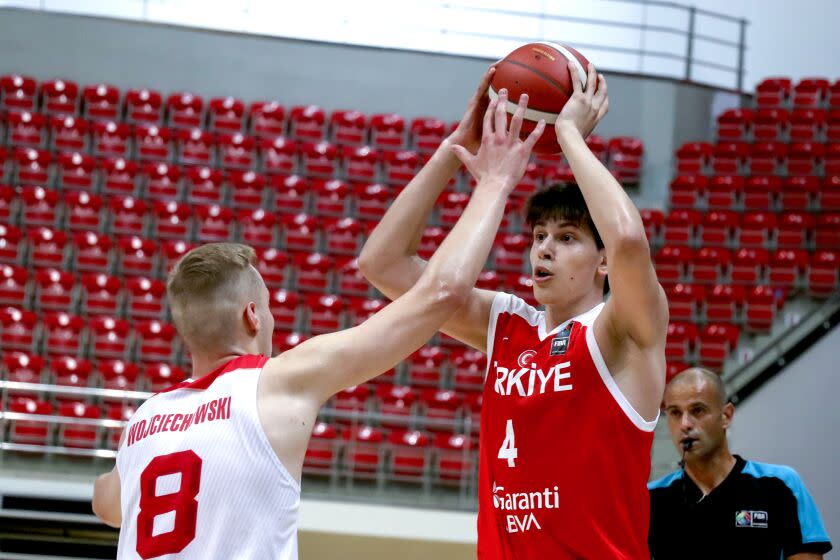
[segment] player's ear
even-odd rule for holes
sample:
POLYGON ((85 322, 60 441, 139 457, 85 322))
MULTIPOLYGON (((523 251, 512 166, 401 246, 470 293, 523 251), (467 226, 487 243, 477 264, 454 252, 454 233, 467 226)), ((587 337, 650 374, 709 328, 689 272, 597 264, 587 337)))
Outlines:
POLYGON ((260 330, 260 320, 257 311, 257 305, 254 301, 248 303, 243 313, 243 320, 246 328, 250 335, 254 335, 260 330))
POLYGON ((600 248, 599 252, 598 273, 606 277, 608 272, 607 257, 605 248, 600 248))
POLYGON ((724 406, 722 410, 723 420, 723 425, 724 429, 728 429, 731 425, 735 410, 734 405, 730 402, 724 406))

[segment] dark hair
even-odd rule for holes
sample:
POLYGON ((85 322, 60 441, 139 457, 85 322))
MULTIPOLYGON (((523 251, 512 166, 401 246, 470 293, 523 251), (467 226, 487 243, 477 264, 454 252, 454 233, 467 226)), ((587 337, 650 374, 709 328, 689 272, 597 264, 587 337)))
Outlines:
MULTIPOLYGON (((569 222, 583 229, 588 229, 593 236, 596 246, 599 250, 604 248, 603 242, 590 214, 584 198, 578 186, 572 183, 566 184, 562 183, 553 185, 538 191, 527 200, 524 211, 526 224, 532 229, 539 223, 551 221, 564 221, 569 222)), ((609 280, 605 278, 604 295, 609 292, 609 280)))

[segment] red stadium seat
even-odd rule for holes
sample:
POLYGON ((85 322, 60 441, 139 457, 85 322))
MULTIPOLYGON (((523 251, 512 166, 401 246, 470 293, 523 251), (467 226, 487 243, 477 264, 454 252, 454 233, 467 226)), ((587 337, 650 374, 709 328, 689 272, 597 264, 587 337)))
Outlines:
POLYGON ((233 208, 242 209, 254 209, 261 208, 265 201, 266 196, 265 185, 265 177, 252 171, 232 171, 228 176, 228 182, 230 186, 231 194, 231 200, 233 208))
MULTIPOLYGON (((4 352, 3 359, 3 378, 8 381, 26 383, 43 383, 45 376, 44 372, 45 362, 41 356, 24 352, 4 352)), ((7 389, 11 395, 13 391, 7 389)), ((16 390, 14 394, 19 394, 16 390)))
POLYGON ((327 253, 331 255, 355 255, 360 251, 363 237, 361 224, 353 218, 342 218, 328 221, 324 232, 326 248, 327 253))
POLYGON ((656 209, 642 209, 640 212, 643 222, 648 240, 652 245, 657 246, 661 245, 662 239, 662 229, 665 217, 661 211, 656 209))
POLYGON ((37 186, 49 184, 50 180, 50 167, 53 160, 51 153, 45 151, 30 149, 18 148, 15 153, 16 165, 16 174, 18 186, 30 185, 37 186))
POLYGON ((502 279, 496 271, 486 270, 481 273, 478 278, 475 286, 480 289, 484 289, 494 291, 501 291, 501 283, 502 279))
POLYGON ((407 185, 420 169, 420 158, 417 152, 406 150, 392 152, 388 151, 384 152, 382 165, 384 181, 388 184, 393 185, 403 186, 407 185))
POLYGON ((40 226, 47 227, 55 227, 59 225, 59 218, 62 210, 58 192, 54 190, 41 187, 31 186, 21 188, 22 210, 22 220, 24 224, 30 227, 40 226))
POLYGON ((72 191, 67 193, 64 198, 66 215, 65 218, 68 229, 73 232, 93 232, 103 230, 102 226, 105 222, 102 212, 102 201, 101 197, 85 192, 72 191))
MULTIPOLYGON (((90 385, 90 379, 93 367, 89 361, 66 356, 60 356, 51 360, 50 367, 52 372, 55 384, 69 387, 84 388, 90 385)), ((59 397, 60 400, 78 400, 75 398, 59 397)))
POLYGON ((377 428, 369 426, 356 426, 345 431, 343 437, 345 441, 344 458, 344 464, 350 476, 364 478, 374 478, 384 462, 384 447, 380 445, 384 439, 383 433, 377 428))
POLYGON ((396 114, 376 114, 371 116, 370 124, 371 144, 374 148, 381 149, 400 149, 404 147, 405 143, 405 122, 404 118, 396 114))
POLYGON ((805 143, 794 143, 790 147, 787 164, 787 172, 792 175, 810 175, 818 172, 825 157, 825 149, 823 144, 819 143, 803 142, 805 143))
POLYGON ((424 117, 415 119, 411 122, 410 133, 413 147, 419 152, 425 154, 429 154, 435 151, 442 141, 446 133, 446 123, 440 119, 424 117))
POLYGON ((218 155, 221 166, 226 169, 250 169, 255 167, 257 158, 256 153, 256 144, 254 138, 246 136, 238 132, 230 135, 220 135, 218 141, 218 155))
POLYGON ((819 250, 812 255, 807 279, 808 293, 811 297, 826 298, 832 295, 840 284, 840 255, 837 251, 819 250))
POLYGON ((121 115, 120 92, 116 87, 106 84, 99 84, 86 86, 83 91, 83 117, 93 120, 104 120, 111 121, 120 119, 121 115))
POLYGON ((273 350, 275 354, 283 352, 295 347, 306 340, 306 336, 300 333, 294 332, 276 331, 272 338, 273 350))
POLYGON ((726 210, 731 210, 736 208, 740 205, 745 189, 745 181, 744 177, 735 175, 719 175, 712 178, 708 183, 706 190, 706 204, 709 209, 726 210))
POLYGON ((170 127, 180 129, 201 128, 204 123, 204 101, 200 96, 186 92, 174 93, 167 98, 166 105, 167 121, 170 127))
POLYGON ((514 198, 519 198, 526 199, 532 195, 542 184, 542 171, 538 165, 534 163, 529 163, 522 177, 512 192, 510 196, 514 198))
POLYGON ((700 245, 704 247, 712 246, 717 247, 727 247, 731 245, 735 231, 738 226, 738 216, 735 212, 724 210, 716 210, 706 213, 703 217, 700 232, 700 245))
POLYGON ((314 252, 318 250, 321 244, 322 230, 318 219, 314 216, 306 214, 283 215, 282 221, 284 228, 285 247, 290 251, 309 252, 314 252))
POLYGON ((192 239, 193 222, 191 214, 191 210, 189 206, 172 201, 167 203, 162 201, 156 201, 154 207, 155 223, 153 229, 155 236, 161 239, 192 239))
POLYGON ((443 228, 435 227, 431 227, 425 229, 417 250, 418 255, 422 258, 428 260, 437 249, 446 237, 447 233, 443 228))
POLYGON ((99 274, 106 274, 110 272, 114 258, 112 251, 113 243, 111 237, 89 231, 87 232, 78 232, 73 236, 72 255, 71 261, 74 269, 80 272, 99 274))
POLYGON ((137 356, 140 361, 147 362, 175 363, 177 355, 176 332, 173 325, 156 320, 152 320, 135 323, 135 334, 137 338, 137 356))
POLYGON ((42 148, 46 146, 47 134, 46 119, 40 114, 27 111, 10 111, 6 118, 8 123, 9 135, 9 143, 13 146, 37 148, 42 148))
POLYGON ((37 326, 37 316, 32 312, 13 307, 0 308, 0 323, 3 327, 0 331, 0 349, 7 352, 16 350, 31 353, 35 351, 40 337, 40 331, 37 326))
POLYGON ((669 316, 672 321, 679 321, 692 322, 699 318, 705 294, 705 289, 702 285, 696 284, 687 284, 679 283, 665 288, 669 309, 669 316))
POLYGON ((180 168, 173 164, 160 162, 156 163, 149 163, 144 166, 141 177, 147 197, 152 200, 159 200, 168 202, 180 199, 182 191, 180 168))
POLYGON ((738 339, 740 335, 740 331, 737 326, 721 323, 707 325, 700 334, 698 344, 698 360, 701 365, 715 371, 720 371, 725 361, 737 344, 738 339))
POLYGON ((534 298, 533 289, 533 279, 531 274, 508 273, 503 275, 503 282, 502 289, 508 291, 514 295, 521 298, 531 305, 535 306, 539 305, 534 298))
POLYGON ((441 226, 448 229, 453 227, 463 213, 469 201, 470 196, 468 194, 459 192, 450 192, 444 191, 438 199, 438 219, 441 226))
POLYGON ((720 114, 717 118, 717 136, 720 140, 733 141, 744 141, 748 139, 754 115, 752 110, 748 109, 729 109, 720 114))
POLYGON ((267 174, 291 174, 296 172, 297 164, 297 153, 298 149, 297 142, 288 139, 281 136, 270 138, 263 138, 260 145, 262 168, 267 174))
POLYGON ((303 465, 303 473, 307 475, 329 475, 334 472, 338 464, 339 450, 338 432, 334 426, 319 421, 314 426, 304 458, 303 465))
POLYGON ((701 175, 678 175, 670 182, 669 199, 669 207, 676 209, 692 209, 696 207, 703 198, 708 185, 708 178, 701 175))
POLYGON ((695 254, 691 269, 691 276, 694 282, 704 284, 715 284, 723 281, 728 277, 730 269, 732 257, 729 251, 721 247, 703 247, 695 254))
POLYGON ((149 390, 153 392, 159 392, 179 383, 186 379, 186 374, 182 369, 165 363, 152 363, 146 365, 144 369, 143 374, 149 385, 149 390))
POLYGON ((323 141, 318 143, 307 143, 302 146, 301 155, 301 161, 303 174, 307 176, 325 178, 329 178, 337 175, 340 161, 339 156, 339 151, 336 145, 323 141))
POLYGON ((17 211, 19 206, 14 188, 10 186, 0 184, 0 223, 7 223, 17 222, 17 211))
POLYGON ((271 291, 269 303, 270 310, 274 319, 274 330, 293 331, 298 327, 301 310, 299 298, 297 294, 283 289, 276 289, 271 291))
POLYGON ((357 297, 350 300, 349 313, 349 322, 351 326, 356 326, 362 323, 374 315, 387 305, 386 301, 382 299, 370 299, 357 297))
MULTIPOLYGON (((125 391, 133 391, 137 389, 137 381, 140 371, 139 367, 136 364, 119 359, 107 359, 99 361, 96 369, 103 381, 103 388, 108 390, 125 391)), ((108 401, 124 403, 125 399, 121 397, 108 396, 102 400, 108 401)))
POLYGON ((812 214, 800 212, 786 212, 780 216, 777 243, 778 248, 807 248, 810 246, 816 222, 812 214))
POLYGON ((51 137, 50 146, 52 150, 77 151, 86 151, 88 144, 88 135, 89 125, 87 121, 70 116, 64 117, 54 117, 50 122, 50 133, 51 137))
POLYGON ((142 276, 146 277, 155 275, 157 273, 158 263, 157 253, 158 247, 154 241, 137 236, 129 236, 119 239, 116 257, 116 270, 123 275, 128 276, 142 276))
POLYGON ((361 273, 358 266, 358 259, 354 258, 350 258, 339 261, 337 272, 337 293, 346 296, 368 296, 371 291, 371 287, 365 278, 361 273))
POLYGON ((65 191, 81 191, 94 192, 94 177, 95 161, 89 156, 76 152, 71 153, 63 153, 59 155, 59 165, 58 186, 65 191))
POLYGON ((780 288, 789 291, 799 287, 803 285, 806 272, 808 268, 809 261, 809 257, 806 251, 802 249, 779 249, 770 256, 768 278, 771 286, 780 288))
POLYGON ((822 211, 836 212, 840 210, 840 175, 833 175, 825 177, 822 183, 819 195, 819 206, 822 211))
POLYGON ((777 142, 786 139, 790 126, 790 112, 786 109, 766 108, 756 110, 753 122, 753 138, 755 142, 777 142))
POLYGON ((423 405, 423 409, 426 421, 425 428, 433 432, 451 432, 460 418, 463 401, 463 396, 455 391, 439 389, 427 389, 422 392, 421 399, 423 405))
POLYGON ((194 247, 192 244, 181 240, 169 240, 162 243, 161 262, 161 268, 162 276, 166 276, 183 256, 194 247))
POLYGON ((22 420, 11 420, 9 430, 11 442, 17 444, 43 446, 48 444, 49 437, 52 430, 47 417, 53 414, 53 406, 47 402, 27 397, 18 397, 11 401, 9 408, 9 412, 20 414, 36 415, 42 417, 22 420))
POLYGON ((840 213, 824 213, 818 216, 817 220, 815 238, 814 244, 817 249, 836 250, 840 250, 840 213))
POLYGON ((367 118, 363 113, 353 110, 336 110, 331 114, 330 119, 331 138, 334 143, 341 145, 359 145, 365 143, 367 136, 367 118))
POLYGON ((242 100, 231 97, 216 97, 210 99, 208 112, 209 130, 218 133, 236 133, 242 131, 243 119, 245 112, 245 106, 242 100))
POLYGON ((795 109, 791 115, 790 140, 794 142, 816 142, 821 140, 825 135, 827 119, 827 113, 822 109, 795 109))
POLYGON ((323 139, 326 116, 323 109, 314 105, 306 106, 293 106, 290 112, 289 125, 289 135, 293 138, 303 141, 310 142, 317 142, 323 139))
POLYGON ((675 245, 690 245, 694 243, 697 238, 698 229, 702 221, 702 216, 698 211, 692 210, 672 210, 665 219, 663 233, 665 243, 675 245))
POLYGON ((629 137, 613 137, 609 142, 608 146, 609 152, 609 168, 618 173, 619 182, 626 184, 638 184, 640 176, 643 152, 643 145, 640 139, 629 137))
MULTIPOLYGON (((128 422, 136 411, 136 407, 132 404, 118 403, 112 403, 106 407, 106 415, 109 420, 114 420, 124 422, 128 422)), ((117 450, 120 442, 123 431, 122 428, 105 427, 105 432, 107 436, 106 441, 108 448, 112 450, 117 450)))
POLYGON ((137 176, 138 168, 136 163, 122 158, 108 159, 103 161, 101 171, 103 182, 103 195, 135 196, 137 193, 137 176))
POLYGON ((825 145, 824 160, 824 166, 823 168, 824 174, 828 176, 840 174, 840 143, 835 142, 825 145))
POLYGON ((35 275, 36 288, 35 299, 36 310, 41 311, 48 310, 59 311, 63 310, 72 312, 75 308, 76 296, 74 289, 76 278, 72 273, 53 268, 42 268, 37 271, 35 275))
POLYGON ((164 318, 166 295, 166 286, 164 282, 144 277, 128 277, 126 281, 126 290, 127 294, 126 311, 129 318, 135 320, 144 318, 159 319, 164 318))
POLYGON ((786 168, 787 158, 789 152, 788 145, 776 142, 763 142, 754 144, 752 146, 749 159, 749 172, 753 175, 776 175, 784 172, 786 168))
POLYGON ((332 407, 340 414, 336 421, 340 424, 347 425, 352 423, 357 425, 361 420, 361 416, 367 411, 367 401, 371 390, 366 386, 360 385, 358 386, 352 386, 342 390, 335 394, 332 399, 332 407))
POLYGON ((766 78, 756 86, 756 102, 759 107, 778 107, 787 105, 789 103, 792 86, 791 78, 781 77, 775 78, 766 78))
POLYGON ((25 253, 26 243, 22 238, 22 234, 20 230, 13 226, 2 223, 0 223, 0 263, 15 265, 23 263, 23 257, 25 253))
POLYGON ((509 234, 501 236, 495 250, 495 268, 500 271, 524 272, 528 261, 528 254, 531 244, 531 240, 530 236, 522 234, 509 234))
POLYGON ((441 485, 466 487, 474 469, 474 459, 469 436, 453 433, 440 433, 435 435, 433 442, 433 449, 435 481, 441 485))
POLYGON ((84 347, 83 346, 85 321, 81 317, 65 312, 46 313, 43 318, 44 332, 44 350, 47 354, 56 355, 80 356, 84 347))
POLYGON ((793 94, 793 106, 799 108, 813 109, 822 106, 827 97, 830 84, 825 78, 804 78, 795 86, 793 94))
POLYGON ((235 233, 234 228, 234 214, 228 207, 215 204, 211 205, 204 205, 196 207, 196 222, 197 238, 200 243, 225 242, 230 242, 234 240, 235 233))
POLYGON ((273 194, 274 204, 274 209, 283 214, 306 214, 310 206, 312 195, 308 179, 295 175, 286 176, 284 175, 275 175, 271 177, 271 183, 270 187, 273 194))
POLYGON ((224 176, 222 172, 207 166, 201 167, 191 167, 187 168, 184 180, 187 201, 191 204, 219 204, 223 202, 224 195, 223 188, 224 176))
POLYGON ((487 359, 486 354, 477 350, 466 348, 451 353, 450 360, 452 368, 453 385, 456 390, 463 391, 480 391, 484 383, 484 379, 487 367, 487 359))
POLYGON ((736 242, 736 246, 755 248, 767 248, 772 247, 775 243, 777 231, 777 218, 775 214, 766 212, 750 212, 742 215, 741 224, 739 230, 739 236, 736 242))
POLYGON ((430 439, 420 431, 412 431, 394 430, 388 437, 390 448, 388 471, 389 478, 402 482, 422 482, 427 470, 430 460, 430 439))
POLYGON ((378 174, 378 169, 379 155, 376 150, 368 146, 345 146, 342 151, 343 169, 344 174, 348 180, 355 181, 375 181, 378 174))
MULTIPOLYGON (((97 426, 79 423, 80 424, 59 424, 58 435, 58 444, 66 447, 92 449, 98 446, 99 430, 97 426)), ((101 414, 98 406, 81 402, 64 402, 58 408, 59 416, 89 420, 100 418, 101 414)))
POLYGON ((173 153, 173 146, 172 142, 173 136, 171 129, 163 128, 153 125, 137 125, 134 130, 133 139, 138 159, 144 161, 171 161, 173 153))
POLYGON ((69 80, 55 79, 42 82, 40 87, 44 114, 50 116, 74 116, 77 114, 79 105, 79 87, 77 83, 69 80))
POLYGON ((784 292, 775 290, 767 286, 757 286, 747 294, 745 305, 745 323, 748 330, 755 332, 768 332, 770 331, 777 314, 783 304, 783 297, 781 297, 784 292))
POLYGON ((344 304, 343 300, 334 295, 312 294, 307 294, 305 298, 305 315, 303 324, 309 327, 303 329, 314 334, 323 334, 336 331, 342 329, 342 317, 344 308, 344 304))
POLYGON ((200 165, 205 166, 214 164, 216 155, 216 140, 214 135, 199 128, 187 128, 176 130, 176 146, 178 162, 187 165, 200 165))
POLYGON ((285 127, 286 121, 285 108, 281 105, 275 102, 255 102, 250 105, 249 112, 249 130, 257 138, 273 138, 285 135, 285 127))
POLYGON ((726 142, 722 143, 718 143, 714 148, 713 162, 712 167, 715 174, 724 175, 736 175, 743 174, 746 170, 746 164, 750 155, 750 145, 742 142, 726 142))
POLYGON ((5 306, 24 307, 28 307, 31 293, 31 289, 29 285, 29 272, 24 268, 8 264, 0 264, 0 305, 5 306))
POLYGON ((287 274, 288 258, 285 253, 275 248, 263 247, 256 247, 257 263, 256 267, 266 284, 270 288, 280 288, 285 285, 287 274))
POLYGON ((161 94, 157 91, 145 89, 132 89, 127 92, 125 100, 126 116, 126 122, 133 124, 160 125, 162 118, 162 107, 163 103, 161 94))
POLYGON ((442 370, 447 358, 447 352, 442 348, 438 346, 424 346, 408 358, 407 363, 407 377, 409 385, 418 386, 431 386, 435 387, 440 386, 443 376, 442 370))
POLYGON ((378 222, 383 217, 391 202, 392 198, 391 191, 387 185, 379 184, 369 184, 365 183, 356 185, 354 189, 356 204, 356 215, 358 219, 373 222, 378 222))
POLYGON ((742 316, 746 294, 744 287, 740 285, 718 284, 711 290, 706 293, 705 314, 708 320, 713 322, 734 323, 741 323, 743 319, 742 316))
POLYGON ((712 144, 701 142, 694 142, 682 145, 676 152, 677 161, 676 166, 678 174, 685 175, 692 175, 703 174, 709 171, 712 162, 715 149, 712 144))
POLYGON ((665 352, 666 358, 670 361, 674 360, 679 361, 686 362, 690 361, 696 347, 699 334, 696 326, 691 322, 670 322, 668 327, 665 352))
POLYGON ((32 77, 16 74, 9 74, 0 77, 0 108, 7 109, 34 111, 36 107, 37 101, 36 95, 37 89, 37 82, 32 77))
POLYGON ((80 310, 87 315, 117 315, 120 311, 122 300, 122 283, 121 278, 100 273, 88 273, 83 276, 80 294, 80 310))
POLYGON ((409 425, 409 421, 414 412, 414 405, 417 396, 411 386, 398 386, 387 384, 382 384, 376 387, 376 394, 379 412, 383 416, 381 420, 382 425, 387 428, 404 429, 409 425))
POLYGON ((816 208, 821 186, 821 182, 819 178, 814 176, 798 176, 794 177, 786 177, 782 183, 780 207, 786 210, 799 210, 804 211, 816 208))
POLYGON ((349 199, 350 187, 343 181, 334 179, 323 181, 317 181, 314 186, 315 204, 315 210, 314 214, 320 217, 328 217, 339 218, 347 215, 349 207, 349 199))
POLYGON ((242 241, 246 244, 253 247, 270 247, 276 245, 276 224, 277 220, 274 214, 266 211, 260 207, 256 209, 245 209, 240 211, 238 222, 242 241))
POLYGON ((67 237, 64 232, 42 227, 43 228, 30 229, 28 233, 29 243, 29 260, 30 264, 36 267, 51 267, 62 268, 65 262, 65 257, 67 253, 67 237))
POLYGON ((666 362, 666 384, 668 383, 677 375, 691 366, 683 362, 666 362))
POLYGON ((147 206, 144 201, 130 196, 116 196, 110 199, 109 210, 110 225, 109 228, 112 233, 119 235, 136 235, 141 236, 146 232, 147 226, 147 206))

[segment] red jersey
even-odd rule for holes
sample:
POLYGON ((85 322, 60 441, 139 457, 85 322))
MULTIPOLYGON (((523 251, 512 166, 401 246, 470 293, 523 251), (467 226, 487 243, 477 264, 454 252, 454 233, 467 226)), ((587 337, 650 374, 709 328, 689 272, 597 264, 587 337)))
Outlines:
POLYGON ((488 331, 488 373, 485 381, 480 437, 478 559, 606 559, 648 560, 649 497, 646 485, 650 471, 650 455, 656 421, 645 421, 622 395, 606 366, 594 336, 593 323, 603 307, 603 303, 546 333, 545 314, 514 295, 500 293, 494 299, 488 331))

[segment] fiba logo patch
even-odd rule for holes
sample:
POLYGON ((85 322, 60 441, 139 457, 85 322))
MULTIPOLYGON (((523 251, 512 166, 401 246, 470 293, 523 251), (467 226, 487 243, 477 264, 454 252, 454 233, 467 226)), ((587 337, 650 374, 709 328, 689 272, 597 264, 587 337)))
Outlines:
POLYGON ((741 510, 736 512, 735 519, 736 527, 765 528, 768 528, 768 514, 764 511, 741 510))
POLYGON ((519 367, 524 368, 528 368, 535 357, 537 353, 535 350, 527 350, 520 354, 518 359, 518 363, 519 367))

